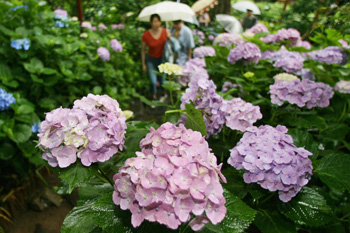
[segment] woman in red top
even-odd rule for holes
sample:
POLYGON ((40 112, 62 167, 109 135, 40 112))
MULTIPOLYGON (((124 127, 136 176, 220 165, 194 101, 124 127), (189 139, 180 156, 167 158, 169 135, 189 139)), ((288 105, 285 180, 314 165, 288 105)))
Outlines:
POLYGON ((161 27, 161 20, 159 15, 153 14, 150 18, 151 29, 147 30, 142 37, 142 49, 141 54, 142 64, 142 68, 144 72, 148 71, 147 72, 150 79, 150 90, 154 100, 156 98, 157 86, 157 78, 161 86, 164 81, 164 77, 156 75, 153 71, 159 71, 158 67, 162 62, 162 57, 164 46, 168 37, 170 38, 171 36, 170 32, 166 29, 161 27), (146 47, 148 47, 148 53, 146 56, 146 47))

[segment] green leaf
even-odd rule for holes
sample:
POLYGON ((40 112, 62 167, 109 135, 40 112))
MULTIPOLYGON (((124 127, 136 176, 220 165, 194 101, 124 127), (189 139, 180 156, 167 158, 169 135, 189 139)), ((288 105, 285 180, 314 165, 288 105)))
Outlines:
POLYGON ((297 232, 295 226, 291 223, 286 220, 281 216, 279 214, 277 211, 264 210, 260 210, 256 217, 254 223, 259 229, 262 233, 295 233, 297 232))
POLYGON ((122 210, 113 203, 112 196, 113 192, 109 192, 104 195, 98 199, 96 201, 91 207, 90 213, 93 219, 97 224, 100 227, 107 232, 119 233, 130 232, 134 229, 130 226, 130 219, 127 211, 122 210), (129 224, 123 224, 123 221, 127 222, 129 224))
POLYGON ((23 63, 24 66, 26 70, 30 72, 31 73, 42 73, 43 69, 44 69, 44 65, 43 65, 42 61, 35 57, 30 60, 30 63, 23 63))
POLYGON ((64 233, 83 233, 90 232, 96 228, 97 226, 90 215, 87 215, 86 212, 89 211, 94 202, 93 200, 89 200, 84 203, 84 204, 73 208, 70 213, 69 213, 65 219, 61 228, 61 232, 64 233))
POLYGON ((292 136, 294 141, 294 145, 298 147, 306 147, 304 148, 314 154, 309 158, 313 159, 316 159, 319 154, 318 144, 315 142, 311 134, 305 131, 306 130, 293 129, 289 129, 288 132, 288 134, 292 136))
POLYGON ((15 33, 7 28, 1 25, 0 26, 0 31, 5 35, 10 36, 10 37, 14 35, 15 33))
POLYGON ((330 152, 324 157, 323 157, 318 167, 314 172, 320 177, 321 181, 328 185, 330 188, 344 192, 346 189, 350 191, 350 175, 349 171, 350 163, 350 154, 346 154, 341 152, 330 152))
POLYGON ((309 129, 316 127, 317 128, 321 131, 325 130, 327 127, 327 125, 325 119, 319 116, 315 115, 310 115, 312 116, 301 116, 297 118, 290 118, 289 123, 289 124, 293 126, 302 128, 309 129))
POLYGON ((192 130, 200 132, 203 136, 207 136, 206 126, 204 120, 204 119, 200 111, 193 106, 194 105, 188 104, 185 105, 186 109, 186 113, 185 114, 187 118, 186 121, 186 125, 185 125, 187 129, 192 129, 192 130))
POLYGON ((278 207, 281 213, 296 223, 301 225, 305 225, 313 227, 317 227, 322 226, 330 222, 334 218, 331 207, 327 205, 325 198, 314 189, 307 187, 303 187, 303 189, 299 192, 297 196, 293 198, 290 202, 286 203, 279 202, 278 207))
POLYGON ((226 199, 226 203, 225 205, 227 209, 227 213, 225 218, 222 222, 215 225, 208 223, 205 227, 214 232, 221 233, 228 233, 243 232, 249 227, 251 223, 254 219, 257 212, 244 203, 243 201, 228 191, 224 189, 224 195, 226 199))
POLYGON ((69 192, 70 194, 75 187, 85 186, 87 182, 89 182, 98 172, 96 168, 96 166, 92 166, 86 167, 82 165, 78 160, 76 163, 70 165, 69 167, 61 169, 60 172, 59 177, 67 181, 69 185, 69 192))
POLYGON ((16 124, 12 130, 13 132, 13 137, 11 138, 14 142, 18 143, 22 143, 27 141, 30 137, 32 135, 32 131, 30 126, 23 124, 16 124))
POLYGON ((8 160, 12 158, 16 151, 16 149, 11 143, 5 142, 0 145, 1 150, 0 151, 0 159, 4 160, 8 160))
POLYGON ((247 193, 247 184, 243 181, 242 176, 237 170, 230 167, 231 168, 225 169, 223 169, 222 172, 223 174, 229 182, 222 184, 224 188, 240 198, 244 198, 247 193))
POLYGON ((99 197, 104 194, 113 191, 113 187, 108 183, 95 182, 93 183, 89 183, 88 185, 79 188, 79 194, 80 200, 84 200, 93 199, 99 197))
POLYGON ((322 134, 323 137, 334 140, 339 139, 344 139, 345 136, 349 133, 350 129, 348 125, 341 123, 336 123, 328 126, 328 127, 322 134))
POLYGON ((178 83, 173 81, 165 81, 163 85, 161 86, 164 88, 170 91, 181 90, 181 86, 182 88, 181 84, 178 83))
POLYGON ((43 74, 48 75, 55 74, 58 72, 54 69, 50 68, 44 68, 42 72, 43 74))

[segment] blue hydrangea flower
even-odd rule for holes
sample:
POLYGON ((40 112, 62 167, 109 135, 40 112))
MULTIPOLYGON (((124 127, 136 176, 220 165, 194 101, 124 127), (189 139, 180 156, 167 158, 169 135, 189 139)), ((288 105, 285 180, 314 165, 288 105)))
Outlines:
POLYGON ((32 133, 40 133, 40 122, 36 122, 33 126, 32 124, 31 130, 32 128, 32 133))
POLYGON ((3 89, 0 88, 0 110, 2 111, 8 109, 9 109, 11 104, 16 103, 16 99, 12 96, 14 95, 10 93, 8 93, 3 89))
POLYGON ((26 38, 22 39, 12 40, 11 45, 11 47, 17 49, 15 50, 19 50, 23 48, 24 50, 28 50, 30 47, 30 40, 29 40, 26 38))
POLYGON ((15 11, 19 9, 23 9, 22 8, 26 11, 28 10, 28 6, 26 5, 22 5, 14 7, 13 7, 9 10, 14 11, 15 11))

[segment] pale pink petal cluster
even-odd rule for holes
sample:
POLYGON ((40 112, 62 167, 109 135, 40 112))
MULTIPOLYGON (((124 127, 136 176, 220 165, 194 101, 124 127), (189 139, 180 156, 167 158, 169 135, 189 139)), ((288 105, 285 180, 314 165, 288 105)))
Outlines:
POLYGON ((129 209, 132 214, 131 222, 134 227, 139 227, 144 220, 161 223, 172 229, 177 229, 182 223, 187 222, 191 219, 191 215, 195 216, 189 224, 193 230, 199 230, 208 222, 216 224, 222 221, 226 215, 225 200, 220 182, 220 178, 226 183, 225 177, 220 172, 222 164, 218 166, 216 158, 202 135, 198 132, 186 128, 182 124, 178 127, 168 122, 156 129, 151 128, 149 133, 140 141, 141 152, 136 153, 137 157, 130 158, 114 177, 114 186, 113 199, 114 203, 124 210, 129 209))
POLYGON ((117 101, 106 95, 101 96, 90 94, 88 96, 74 102, 74 109, 59 108, 47 113, 45 119, 41 124, 41 130, 39 134, 39 142, 38 146, 44 151, 43 158, 48 161, 49 165, 56 167, 57 165, 62 168, 67 167, 79 158, 84 166, 89 166, 93 163, 107 161, 116 153, 124 148, 126 124, 125 122, 126 118, 121 110, 117 101))
POLYGON ((252 104, 248 102, 246 102, 240 98, 235 98, 231 100, 223 100, 223 101, 219 109, 225 113, 226 126, 234 130, 238 130, 244 132, 248 129, 246 128, 253 126, 254 123, 258 120, 262 118, 262 115, 260 111, 260 107, 259 106, 255 106, 252 104))

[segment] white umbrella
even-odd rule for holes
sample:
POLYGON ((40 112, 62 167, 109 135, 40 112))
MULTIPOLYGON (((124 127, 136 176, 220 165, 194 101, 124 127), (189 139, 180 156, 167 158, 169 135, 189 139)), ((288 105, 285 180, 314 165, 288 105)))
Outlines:
POLYGON ((181 3, 167 1, 163 1, 163 2, 158 3, 144 8, 139 15, 138 18, 141 21, 149 21, 152 14, 158 14, 161 18, 162 21, 171 21, 182 20, 194 23, 192 17, 195 16, 195 13, 188 5, 181 3))
POLYGON ((193 4, 191 8, 194 10, 192 11, 199 12, 203 10, 208 7, 215 5, 215 1, 217 0, 199 0, 193 4))
POLYGON ((234 17, 229 15, 221 14, 217 14, 216 17, 216 19, 226 31, 232 34, 238 34, 242 33, 243 30, 240 22, 234 17))
POLYGON ((261 14, 260 10, 256 4, 250 1, 240 1, 232 5, 233 8, 240 11, 245 12, 249 9, 250 10, 252 10, 255 15, 259 15, 261 14))

